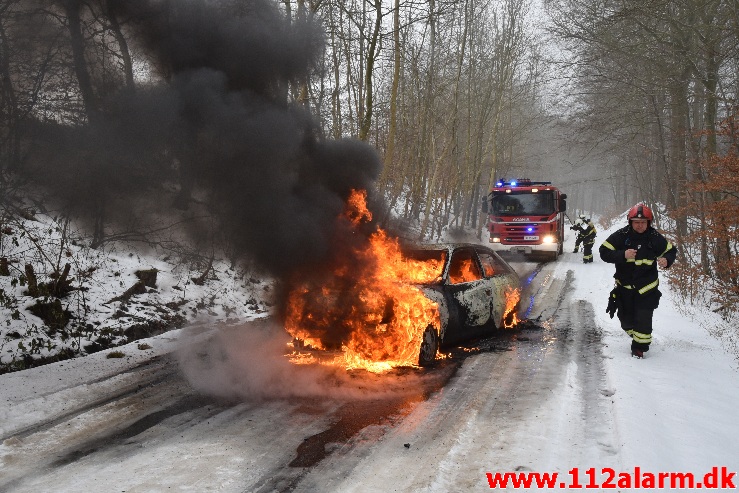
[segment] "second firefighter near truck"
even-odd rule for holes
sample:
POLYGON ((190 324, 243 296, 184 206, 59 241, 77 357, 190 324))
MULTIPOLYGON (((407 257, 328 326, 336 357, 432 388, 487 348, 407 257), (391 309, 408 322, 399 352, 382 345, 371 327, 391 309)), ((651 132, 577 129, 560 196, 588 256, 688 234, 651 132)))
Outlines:
POLYGON ((583 263, 593 263, 593 254, 592 249, 595 242, 596 233, 596 229, 592 221, 585 214, 580 214, 576 222, 569 228, 577 232, 577 236, 574 251, 572 252, 577 253, 581 244, 583 247, 583 263))

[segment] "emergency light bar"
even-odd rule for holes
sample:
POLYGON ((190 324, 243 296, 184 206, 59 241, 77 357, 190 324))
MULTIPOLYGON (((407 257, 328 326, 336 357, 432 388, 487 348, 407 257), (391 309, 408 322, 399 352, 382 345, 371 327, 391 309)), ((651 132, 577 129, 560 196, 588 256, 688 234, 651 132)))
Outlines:
POLYGON ((496 181, 495 186, 500 187, 508 186, 513 187, 519 186, 526 187, 534 185, 551 185, 552 182, 546 181, 535 182, 528 179, 524 178, 522 179, 512 180, 508 182, 503 179, 496 181))

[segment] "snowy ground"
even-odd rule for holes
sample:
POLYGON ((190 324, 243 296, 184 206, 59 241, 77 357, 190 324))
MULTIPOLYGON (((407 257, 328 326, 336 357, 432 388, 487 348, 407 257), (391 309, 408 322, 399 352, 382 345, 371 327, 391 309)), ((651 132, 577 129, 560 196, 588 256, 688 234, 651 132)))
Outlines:
POLYGON ((88 248, 89 239, 66 222, 47 214, 39 213, 32 218, 19 218, 2 224, 0 231, 0 256, 9 260, 9 275, 0 275, 0 373, 72 356, 83 356, 146 336, 160 333, 203 318, 228 323, 241 323, 268 315, 272 283, 242 266, 233 265, 220 255, 210 252, 197 252, 170 238, 150 238, 159 242, 157 247, 147 247, 141 243, 128 244, 112 242, 95 249, 88 248), (71 291, 61 299, 61 306, 71 317, 64 327, 54 328, 35 315, 32 306, 47 299, 43 296, 30 296, 28 292, 27 265, 31 265, 40 285, 51 284, 66 264, 70 266, 71 291), (139 282, 136 271, 156 270, 156 283, 126 298, 125 293, 139 282))
MULTIPOLYGON (((583 385, 577 374, 594 360, 577 353, 569 363, 564 378, 541 390, 554 396, 537 402, 535 391, 526 415, 501 427, 500 414, 506 412, 505 401, 524 393, 524 389, 471 386, 463 398, 471 410, 460 409, 459 399, 444 403, 476 375, 518 371, 524 358, 538 357, 514 351, 471 357, 447 387, 419 405, 397 426, 387 431, 377 447, 361 456, 343 457, 339 449, 302 480, 302 485, 316 484, 322 491, 481 491, 487 488, 484 472, 528 471, 565 473, 579 467, 580 483, 587 484, 586 468, 594 467, 598 483, 607 479, 600 469, 611 468, 616 472, 693 473, 699 479, 716 467, 739 472, 739 428, 736 424, 736 410, 739 406, 739 373, 734 355, 709 333, 726 324, 715 314, 698 306, 682 306, 665 281, 660 288, 664 295, 655 314, 654 344, 644 360, 631 358, 628 338, 604 311, 612 282, 613 266, 597 260, 592 264, 582 264, 580 254, 566 253, 553 267, 549 279, 564 279, 571 270, 573 279, 565 307, 574 322, 580 318, 597 326, 587 328, 600 334, 604 362, 597 389, 583 385), (453 427, 442 427, 443 434, 428 443, 436 449, 417 447, 423 435, 418 425, 445 413, 459 418, 453 427), (352 459, 352 475, 327 482, 332 466, 352 459), (430 454, 438 455, 433 472, 418 469, 430 454), (415 486, 419 475, 427 476, 420 490, 415 486), (587 405, 598 402, 598 409, 588 410, 587 405), (414 443, 410 450, 402 444, 414 443)), ((53 419, 75 400, 82 400, 127 376, 120 371, 174 350, 181 334, 193 335, 193 330, 184 329, 117 348, 125 354, 124 358, 106 359, 106 350, 94 355, 0 376, 0 436, 6 439, 0 447, 0 475, 23 440, 13 434, 42 417, 53 419), (143 351, 136 345, 144 342, 151 347, 143 351), (61 379, 67 391, 58 391, 61 379)), ((124 484, 125 466, 115 471, 108 469, 104 478, 95 467, 77 469, 83 476, 61 484, 124 484)), ((194 491, 193 486, 169 477, 157 486, 140 486, 125 491, 194 491)), ((240 467, 219 469, 223 491, 240 491, 225 486, 240 467)), ((219 439, 229 443, 235 438, 210 436, 198 450, 218 450, 219 439)), ((176 460, 178 452, 170 450, 167 455, 152 460, 176 460)), ((596 247, 610 234, 601 230, 596 241, 596 247)), ((261 459, 252 456, 248 461, 258 465, 261 459)), ((575 238, 570 237, 568 247, 570 252, 575 238)), ((307 485, 294 491, 311 491, 307 485)), ((211 330, 206 329, 200 337, 207 337, 211 330)), ((140 476, 146 465, 138 464, 140 476)), ((250 405, 253 413, 261 407, 250 405)))
MULTIPOLYGON (((710 336, 711 327, 720 327, 725 323, 707 308, 683 305, 663 277, 660 287, 663 296, 654 318, 653 344, 643 360, 630 357, 630 340, 620 328, 617 318, 611 319, 605 311, 609 292, 612 287, 613 265, 601 262, 596 251, 596 260, 593 264, 577 265, 574 254, 566 254, 567 262, 575 262, 574 299, 583 299, 594 305, 597 323, 604 333, 607 379, 613 402, 613 420, 623 443, 618 444, 623 468, 640 466, 642 470, 703 473, 715 466, 726 466, 733 471, 739 471, 739 427, 736 423, 736 410, 739 405, 739 375, 736 357, 727 351, 720 341, 710 336)), ((598 233, 596 248, 616 229, 623 226, 617 223, 611 230, 598 233)))
MULTIPOLYGON (((465 363, 457 376, 441 393, 420 405, 402 426, 387 435, 379 450, 363 460, 354 473, 331 491, 379 492, 384 491, 483 491, 489 485, 480 479, 488 472, 558 472, 569 485, 573 480, 570 471, 577 469, 579 482, 584 488, 592 480, 587 471, 591 467, 595 486, 611 479, 611 492, 650 488, 648 472, 658 481, 658 473, 694 474, 696 482, 704 482, 704 475, 716 469, 719 482, 723 466, 729 474, 739 472, 739 428, 736 424, 736 410, 739 403, 739 375, 735 356, 709 335, 710 327, 723 326, 724 322, 709 310, 694 306, 684 307, 665 281, 661 286, 664 295, 655 316, 654 343, 644 359, 631 358, 629 338, 605 312, 615 267, 598 259, 597 248, 609 234, 623 225, 617 224, 609 231, 600 231, 596 241, 596 261, 591 264, 582 264, 582 254, 571 253, 575 237, 568 238, 568 252, 557 262, 550 277, 564 279, 571 271, 574 279, 565 302, 553 319, 554 325, 566 321, 583 333, 565 336, 573 347, 563 379, 553 380, 539 374, 511 381, 506 374, 517 371, 535 373, 559 370, 550 360, 557 360, 556 350, 540 347, 532 354, 521 346, 495 360, 480 356, 465 363), (403 442, 419 442, 425 434, 424 425, 439 419, 448 419, 445 429, 431 445, 439 450, 402 457, 395 452, 403 442), (441 456, 436 467, 426 473, 434 477, 419 490, 415 489, 423 464, 435 464, 434 456, 441 456), (449 396, 465 388, 474 395, 463 404, 449 396), (476 375, 493 373, 493 386, 480 386, 476 375), (596 334, 598 343, 592 346, 581 340, 596 334), (522 360, 541 357, 544 363, 531 365, 522 360), (529 400, 524 413, 516 402, 529 400), (470 412, 455 411, 461 404, 469 406, 470 412), (597 352, 594 359, 579 349, 597 352), (380 469, 388 481, 376 478, 380 469), (637 487, 636 470, 641 471, 637 487)), ((331 459, 316 475, 331 469, 331 459)), ((549 283, 548 279, 534 279, 534 283, 549 283)), ((733 475, 733 484, 739 486, 739 479, 733 475)))

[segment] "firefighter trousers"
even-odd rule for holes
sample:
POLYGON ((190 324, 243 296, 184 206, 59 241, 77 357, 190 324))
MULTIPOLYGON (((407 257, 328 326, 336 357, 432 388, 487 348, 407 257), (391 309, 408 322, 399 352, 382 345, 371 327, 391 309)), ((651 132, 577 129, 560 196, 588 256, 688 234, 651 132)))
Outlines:
POLYGON ((632 350, 648 351, 652 340, 652 332, 653 314, 659 299, 659 292, 650 293, 646 297, 638 294, 637 290, 631 289, 621 288, 617 290, 621 300, 617 313, 622 329, 629 335, 632 340, 631 346, 632 350))
POLYGON ((593 250, 594 241, 590 241, 590 242, 587 241, 583 243, 583 263, 588 263, 593 262, 593 254, 592 250, 593 250))

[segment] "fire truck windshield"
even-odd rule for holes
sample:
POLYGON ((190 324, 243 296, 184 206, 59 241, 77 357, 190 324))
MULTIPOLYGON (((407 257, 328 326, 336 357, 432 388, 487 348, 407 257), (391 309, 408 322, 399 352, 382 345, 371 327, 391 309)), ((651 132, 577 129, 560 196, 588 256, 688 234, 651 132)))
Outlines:
POLYGON ((535 193, 528 191, 513 191, 509 193, 494 190, 492 200, 492 210, 495 215, 510 216, 530 215, 549 216, 555 212, 555 203, 553 191, 542 191, 535 193))

